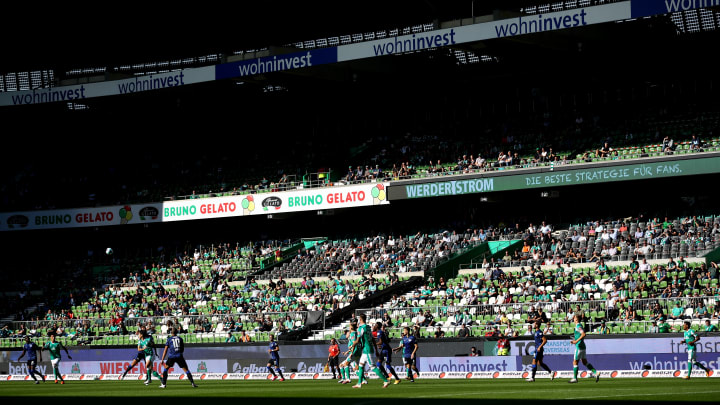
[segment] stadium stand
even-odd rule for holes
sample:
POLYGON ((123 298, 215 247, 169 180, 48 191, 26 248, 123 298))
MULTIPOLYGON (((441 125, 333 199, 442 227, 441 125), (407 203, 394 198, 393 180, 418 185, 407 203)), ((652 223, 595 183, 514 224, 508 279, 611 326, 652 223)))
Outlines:
MULTIPOLYGON (((547 314, 553 334, 570 334, 572 314, 583 313, 594 333, 631 333, 655 332, 655 322, 676 331, 681 320, 718 322, 718 271, 710 255, 720 247, 720 218, 715 215, 714 177, 702 174, 676 179, 579 187, 554 200, 538 198, 534 190, 436 199, 442 202, 398 201, 370 213, 361 209, 334 222, 310 211, 299 221, 274 225, 270 218, 209 221, 199 224, 112 230, 42 232, 10 238, 8 271, 0 275, 1 347, 15 347, 23 335, 37 336, 42 344, 52 333, 68 344, 130 345, 138 327, 165 336, 168 320, 180 325, 188 343, 224 343, 229 331, 259 341, 321 323, 313 339, 339 337, 348 321, 322 322, 350 310, 387 323, 397 338, 400 326, 413 326, 420 337, 524 333, 539 307, 547 314), (502 252, 466 257, 489 242, 510 242, 502 252), (113 258, 77 251, 98 249, 98 245, 119 247, 113 258), (356 308, 358 302, 375 296, 381 303, 371 308, 356 308), (222 240, 187 250, 187 240, 222 240), (333 235, 303 243, 297 233, 333 235), (403 287, 414 276, 425 276, 422 287, 403 287), (265 243, 233 244, 238 235, 265 243)), ((522 45, 506 40, 459 49, 419 52, 370 63, 299 74, 269 74, 160 94, 123 97, 34 108, 18 107, 8 123, 31 123, 36 133, 52 133, 58 127, 78 128, 73 140, 35 148, 36 157, 11 152, 3 165, 0 210, 15 211, 206 198, 381 181, 420 180, 446 176, 619 161, 642 164, 649 158, 707 154, 720 150, 718 90, 711 78, 696 77, 692 61, 703 62, 711 40, 681 37, 677 15, 657 21, 658 44, 645 47, 644 38, 587 31, 573 44, 522 45), (665 67, 667 49, 680 52, 673 67, 665 67), (618 72, 617 60, 624 61, 622 81, 607 71, 618 72), (551 61, 528 72, 527 65, 541 60, 551 61), (98 146, 98 127, 105 141, 98 146)), ((260 47, 228 54, 65 71, 60 79, 81 82, 109 77, 144 76, 168 68, 211 66, 228 58, 271 54, 275 49, 260 47)), ((436 21, 403 28, 288 43, 279 53, 367 41, 439 28, 436 21)), ((1 91, 28 90, 15 85, 23 75, 0 74, 1 91)), ((27 150, 27 139, 8 139, 7 151, 27 150)), ((617 26, 644 27, 647 21, 624 21, 617 26)), ((58 85, 50 71, 41 87, 58 85)), ((578 2, 559 2, 552 7, 575 8, 578 2)), ((549 11, 534 6, 522 10, 531 14, 549 11)), ((610 3, 586 0, 581 6, 610 3)))

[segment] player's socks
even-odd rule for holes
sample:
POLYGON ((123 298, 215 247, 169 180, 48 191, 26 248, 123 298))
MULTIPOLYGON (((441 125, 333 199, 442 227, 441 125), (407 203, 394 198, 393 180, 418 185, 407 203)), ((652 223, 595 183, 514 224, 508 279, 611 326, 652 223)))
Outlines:
POLYGON ((699 362, 698 362, 693 363, 702 369, 706 372, 707 372, 710 370, 707 368, 699 362))
POLYGON ((537 365, 533 364, 531 367, 531 378, 534 379, 536 374, 537 369, 537 365))
POLYGON ((378 361, 376 364, 376 369, 380 370, 380 372, 386 379, 390 377, 382 365, 382 362, 378 361))
POLYGON ((688 364, 688 376, 690 376, 692 372, 693 364, 693 363, 689 361, 688 364))
POLYGON ((577 380, 578 370, 578 366, 574 366, 573 369, 573 379, 577 380))
POLYGON ((276 368, 277 373, 279 374, 280 378, 284 380, 284 377, 281 369, 279 368, 280 367, 276 368))
POLYGON ((269 372, 274 376, 272 377, 276 377, 275 371, 269 366, 267 368, 269 372))
POLYGON ((37 378, 35 376, 35 370, 31 370, 33 371, 28 371, 28 373, 33 379, 34 380, 37 382, 37 378))
POLYGON ((163 373, 161 379, 161 383, 162 385, 166 385, 167 380, 169 371, 167 368, 163 370, 163 373))
POLYGON ((387 370, 390 371, 390 372, 395 379, 399 381, 400 380, 396 372, 392 366, 388 364, 389 365, 386 365, 387 370))
POLYGON ((123 376, 127 375, 132 369, 133 366, 131 365, 129 365, 126 369, 124 373, 123 372, 123 376))
POLYGON ((362 384, 363 379, 365 370, 364 371, 364 366, 360 366, 358 369, 357 373, 358 379, 358 384, 362 384))
POLYGON ((545 363, 541 363, 540 366, 549 373, 553 374, 552 373, 552 371, 545 363))
POLYGON ((373 370, 378 377, 384 382, 388 382, 388 380, 384 373, 383 373, 381 368, 375 367, 373 370))
POLYGON ((187 370, 186 375, 188 379, 191 383, 192 384, 194 385, 194 380, 191 372, 187 370))
POLYGON ((596 369, 592 366, 593 365, 589 363, 585 366, 594 374, 592 375, 596 375, 597 373, 596 369))

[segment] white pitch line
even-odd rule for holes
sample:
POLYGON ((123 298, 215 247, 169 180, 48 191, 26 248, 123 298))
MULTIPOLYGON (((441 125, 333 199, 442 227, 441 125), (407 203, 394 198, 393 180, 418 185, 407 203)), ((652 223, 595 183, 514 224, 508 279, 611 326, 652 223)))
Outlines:
POLYGON ((636 394, 616 395, 605 395, 603 396, 597 395, 581 397, 563 398, 564 399, 572 400, 577 399, 588 399, 607 398, 624 397, 647 396, 667 396, 688 395, 712 393, 720 393, 720 390, 715 390, 711 391, 695 391, 676 393, 665 392, 661 393, 636 394))
MULTIPOLYGON (((601 396, 597 395, 582 397, 562 398, 563 400, 605 398, 643 396, 654 396, 669 395, 673 396, 682 395, 713 393, 720 393, 720 390, 714 390, 712 391, 692 391, 677 393, 661 393, 639 394, 631 394, 631 393, 619 395, 613 395, 601 396)), ((460 393, 453 393, 437 395, 423 396, 418 396, 414 398, 432 398, 457 396, 478 395, 482 394, 487 395, 489 391, 486 390, 482 391, 477 391, 469 392, 465 391, 460 393)), ((506 391, 492 391, 492 394, 497 394, 516 393, 518 390, 510 390, 506 391)), ((533 392, 541 392, 545 391, 554 392, 558 392, 557 388, 552 389, 545 389, 533 390, 533 392)), ((616 391, 633 391, 637 388, 628 388, 622 389, 613 389, 616 391)), ((563 391, 571 390, 573 388, 567 388, 563 391)))

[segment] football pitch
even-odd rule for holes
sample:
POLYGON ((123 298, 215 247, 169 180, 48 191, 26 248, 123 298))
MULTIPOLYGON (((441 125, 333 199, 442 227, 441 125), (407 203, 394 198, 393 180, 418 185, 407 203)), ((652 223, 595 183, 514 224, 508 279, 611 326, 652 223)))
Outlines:
POLYGON ((8 400, 7 404, 34 402, 55 403, 60 402, 105 404, 112 403, 137 403, 138 399, 152 402, 204 404, 208 401, 270 401, 290 405, 299 403, 378 404, 393 404, 404 403, 440 405, 453 403, 464 404, 476 404, 478 400, 532 404, 567 402, 579 403, 590 402, 597 403, 615 401, 665 403, 719 402, 720 396, 720 381, 714 378, 697 378, 687 381, 676 378, 640 379, 602 379, 597 383, 590 379, 582 379, 578 384, 568 384, 566 379, 546 380, 540 379, 532 383, 519 379, 465 380, 418 380, 414 383, 406 381, 384 388, 377 379, 359 389, 354 389, 349 385, 342 385, 333 380, 250 381, 228 380, 198 381, 199 388, 192 388, 187 381, 169 381, 166 389, 160 389, 157 379, 148 387, 140 381, 68 381, 64 386, 50 382, 35 384, 26 381, 0 382, 0 396, 8 400))

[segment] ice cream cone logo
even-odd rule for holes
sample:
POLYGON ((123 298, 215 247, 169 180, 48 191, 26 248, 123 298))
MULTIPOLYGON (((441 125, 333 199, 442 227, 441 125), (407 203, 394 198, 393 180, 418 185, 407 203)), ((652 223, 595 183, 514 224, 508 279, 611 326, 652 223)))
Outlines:
POLYGON ((119 210, 119 216, 121 220, 121 224, 127 224, 132 218, 133 216, 130 205, 125 205, 124 207, 119 210))
POLYGON ((371 194, 373 198, 373 205, 377 205, 382 203, 382 202, 386 200, 386 193, 385 188, 383 184, 377 184, 376 186, 371 189, 371 194))
POLYGON ((254 212, 255 206, 254 198, 252 195, 248 195, 245 199, 243 199, 241 204, 243 209, 243 214, 245 215, 249 215, 253 210, 254 212))

